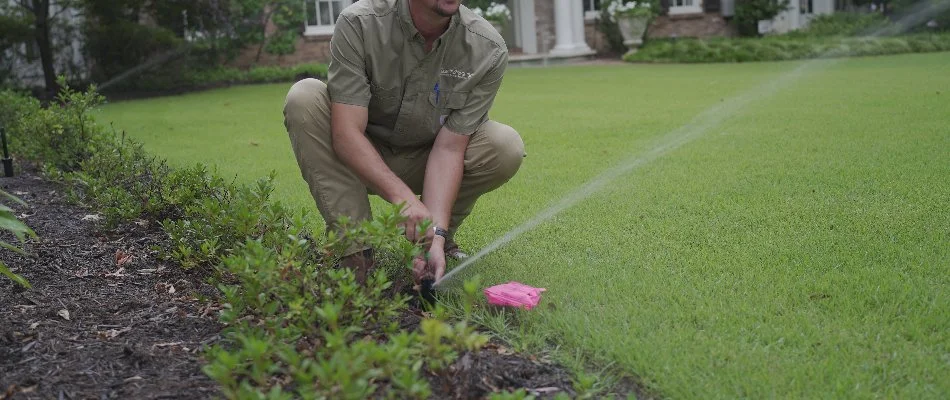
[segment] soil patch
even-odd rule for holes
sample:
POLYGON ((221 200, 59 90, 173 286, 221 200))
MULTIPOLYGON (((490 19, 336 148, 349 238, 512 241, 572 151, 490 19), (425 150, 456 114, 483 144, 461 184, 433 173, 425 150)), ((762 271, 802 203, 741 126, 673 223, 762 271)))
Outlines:
MULTIPOLYGON (((198 297, 214 298, 217 294, 205 275, 159 260, 157 249, 165 244, 165 235, 156 224, 143 221, 130 222, 110 231, 103 231, 94 213, 66 202, 60 185, 45 181, 31 172, 14 178, 0 178, 0 187, 28 202, 28 206, 13 205, 19 217, 39 235, 22 246, 27 256, 0 249, 0 259, 34 286, 25 290, 6 278, 0 279, 0 399, 87 399, 134 398, 138 399, 205 398, 220 396, 216 384, 201 371, 201 348, 219 340, 222 327, 217 321, 217 308, 198 297)), ((543 399, 565 392, 573 397, 570 373, 551 361, 513 353, 501 343, 493 341, 478 352, 461 354, 457 361, 440 374, 425 371, 435 398, 480 399, 495 391, 525 389, 543 399)), ((404 315, 400 324, 406 329, 417 329, 423 311, 413 308, 404 315)), ((6 233, 2 239, 15 243, 6 233)))
POLYGON ((0 396, 30 399, 129 398, 206 398, 216 393, 216 384, 201 372, 199 361, 201 346, 216 340, 221 329, 213 312, 195 298, 195 293, 213 293, 213 288, 202 283, 205 278, 157 260, 155 246, 161 245, 164 237, 158 226, 139 221, 106 233, 97 228, 96 216, 63 200, 61 187, 31 175, 0 179, 3 189, 27 202, 29 207, 14 206, 21 219, 39 235, 22 247, 28 254, 23 256, 5 250, 0 253, 0 259, 30 282, 34 288, 25 290, 4 277, 0 282, 0 396))

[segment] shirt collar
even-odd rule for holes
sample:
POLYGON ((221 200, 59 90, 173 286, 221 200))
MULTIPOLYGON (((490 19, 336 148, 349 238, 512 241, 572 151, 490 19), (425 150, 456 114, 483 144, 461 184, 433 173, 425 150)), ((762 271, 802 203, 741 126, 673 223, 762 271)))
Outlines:
MULTIPOLYGON (((425 41, 413 23, 409 8, 409 0, 396 0, 398 4, 398 10, 399 16, 406 31, 412 39, 420 41, 425 41)), ((460 10, 452 16, 448 27, 444 33, 436 40, 436 47, 446 38, 449 36, 460 23, 460 10)))

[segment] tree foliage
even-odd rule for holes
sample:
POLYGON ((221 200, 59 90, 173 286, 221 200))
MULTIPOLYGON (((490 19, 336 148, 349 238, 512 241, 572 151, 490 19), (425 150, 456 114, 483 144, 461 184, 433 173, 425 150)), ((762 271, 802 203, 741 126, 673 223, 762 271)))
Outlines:
POLYGON ((257 60, 265 53, 281 55, 294 53, 296 43, 303 31, 305 19, 304 2, 297 0, 16 0, 0 3, 0 84, 11 84, 16 66, 40 59, 49 97, 56 93, 56 75, 66 72, 56 70, 72 54, 60 50, 62 39, 82 38, 82 51, 89 74, 86 78, 96 82, 104 82, 136 67, 160 59, 164 55, 181 53, 184 49, 191 50, 186 61, 181 61, 178 66, 188 69, 219 65, 248 49, 256 52, 257 60))
POLYGON ((70 16, 75 10, 79 0, 15 0, 0 3, 0 52, 3 60, 0 64, 0 83, 7 84, 13 77, 14 68, 20 63, 39 62, 42 72, 48 97, 54 96, 57 89, 56 80, 57 74, 69 71, 57 71, 57 66, 71 71, 70 59, 57 60, 56 55, 65 47, 70 45, 75 34, 75 27, 70 16))

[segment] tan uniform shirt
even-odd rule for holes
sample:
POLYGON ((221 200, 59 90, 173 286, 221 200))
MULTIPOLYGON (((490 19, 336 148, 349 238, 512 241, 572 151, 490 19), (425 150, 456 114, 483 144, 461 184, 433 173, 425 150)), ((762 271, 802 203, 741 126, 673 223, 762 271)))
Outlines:
POLYGON ((508 64, 508 53, 504 40, 489 23, 464 6, 452 18, 448 29, 434 44, 429 54, 424 51, 425 42, 410 18, 408 0, 361 0, 343 10, 337 22, 331 42, 331 56, 328 73, 328 91, 332 102, 368 107, 367 135, 393 147, 417 147, 431 144, 443 125, 458 134, 471 135, 486 119, 508 64))

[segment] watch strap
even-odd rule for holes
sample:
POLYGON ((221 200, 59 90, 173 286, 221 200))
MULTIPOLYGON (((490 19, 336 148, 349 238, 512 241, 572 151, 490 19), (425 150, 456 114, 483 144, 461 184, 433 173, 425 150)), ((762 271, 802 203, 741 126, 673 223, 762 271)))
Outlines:
POLYGON ((450 233, 446 230, 435 225, 434 230, 434 234, 445 238, 448 239, 448 234, 450 233))

